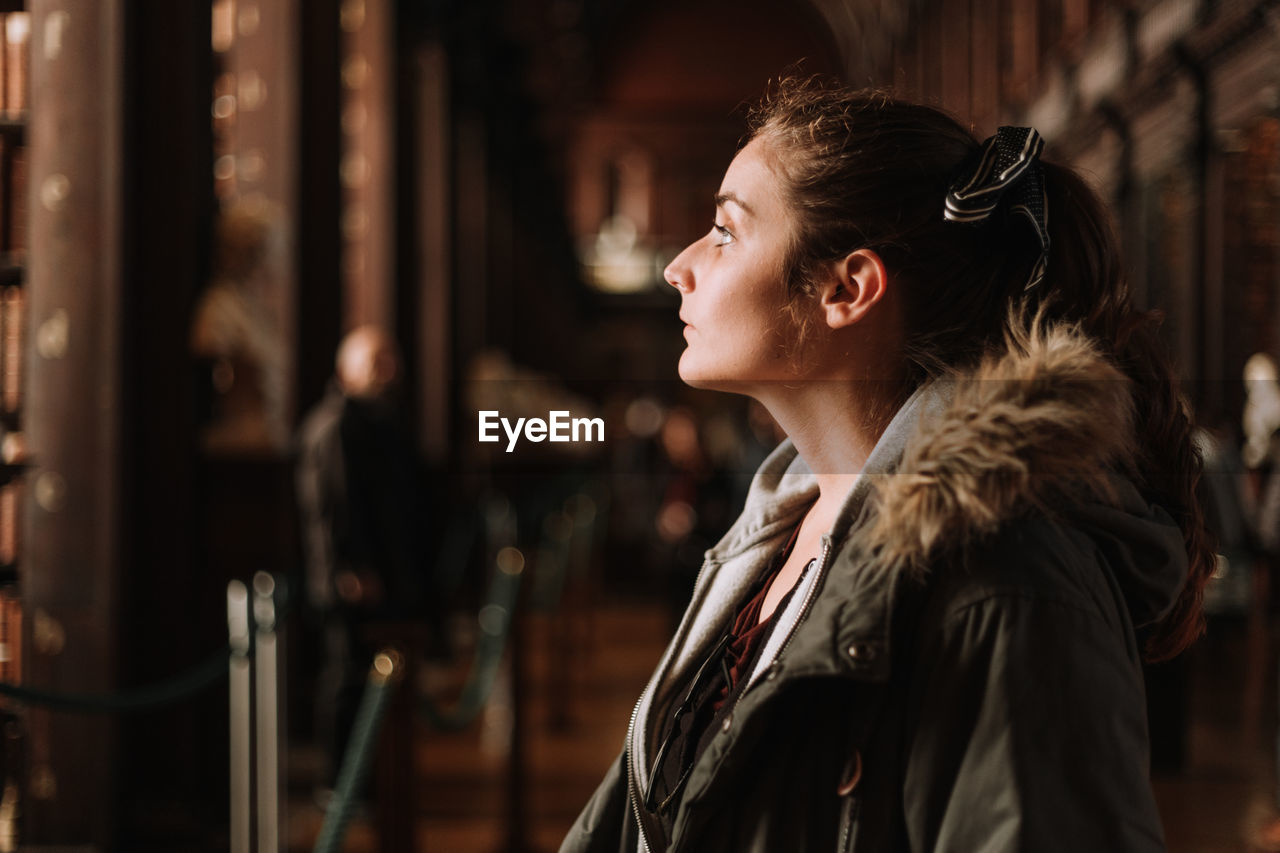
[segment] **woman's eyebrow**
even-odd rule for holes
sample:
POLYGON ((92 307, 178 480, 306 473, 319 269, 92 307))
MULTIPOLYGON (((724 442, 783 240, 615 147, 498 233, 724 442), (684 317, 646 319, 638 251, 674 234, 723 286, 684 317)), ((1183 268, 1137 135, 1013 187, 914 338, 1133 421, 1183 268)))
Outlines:
POLYGON ((752 209, 735 194, 731 191, 719 192, 715 197, 716 207, 723 207, 727 202, 732 202, 744 211, 748 216, 753 214, 752 209))

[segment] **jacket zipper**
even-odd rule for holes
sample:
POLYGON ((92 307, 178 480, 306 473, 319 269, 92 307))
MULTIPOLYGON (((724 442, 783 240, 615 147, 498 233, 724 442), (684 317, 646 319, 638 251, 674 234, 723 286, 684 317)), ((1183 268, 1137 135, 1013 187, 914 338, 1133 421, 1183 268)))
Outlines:
MULTIPOLYGON (((633 709, 627 731, 628 794, 642 847, 645 853, 650 853, 651 849, 648 842, 640 812, 637 770, 634 761, 633 741, 635 733, 635 727, 641 705, 645 699, 643 691, 633 709)), ((695 595, 700 586, 702 578, 710 562, 705 557, 703 563, 695 579, 693 588, 695 595)))
POLYGON ((841 810, 842 820, 838 853, 852 853, 851 847, 853 826, 858 812, 858 802, 855 795, 851 794, 841 810))
MULTIPOLYGON (((780 660, 789 646, 796 631, 807 615, 817 594, 823 574, 826 570, 828 561, 832 548, 830 537, 824 535, 823 542, 823 550, 813 578, 808 587, 801 609, 790 626, 786 637, 774 657, 770 667, 780 660)), ((729 718, 735 713, 737 706, 745 695, 759 682, 760 678, 756 676, 738 695, 730 709, 729 718)))
POLYGON ((642 693, 633 710, 628 728, 627 743, 628 795, 630 800, 642 847, 645 853, 650 853, 650 849, 645 832, 640 812, 637 778, 632 745, 636 720, 644 697, 642 693))

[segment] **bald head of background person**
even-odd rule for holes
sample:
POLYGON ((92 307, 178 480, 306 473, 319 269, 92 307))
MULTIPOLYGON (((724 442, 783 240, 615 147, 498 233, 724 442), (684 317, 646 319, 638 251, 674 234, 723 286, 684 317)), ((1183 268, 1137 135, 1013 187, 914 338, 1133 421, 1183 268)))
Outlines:
POLYGON ((350 398, 368 400, 383 398, 394 388, 400 377, 400 357, 396 343, 386 331, 376 325, 363 325, 352 330, 342 340, 337 353, 335 366, 337 382, 343 394, 350 398))

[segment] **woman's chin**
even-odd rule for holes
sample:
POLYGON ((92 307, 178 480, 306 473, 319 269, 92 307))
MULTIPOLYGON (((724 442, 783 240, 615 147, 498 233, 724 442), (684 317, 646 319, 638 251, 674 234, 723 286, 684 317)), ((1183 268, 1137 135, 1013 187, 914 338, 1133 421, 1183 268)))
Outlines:
POLYGON ((679 372, 680 379, 687 385, 694 388, 705 389, 712 387, 706 378, 693 371, 686 371, 682 369, 679 372))
POLYGON ((715 371, 699 367, 682 357, 678 369, 678 374, 681 380, 690 387, 702 390, 710 390, 734 393, 749 393, 745 390, 748 384, 741 379, 726 374, 722 371, 715 371))
POLYGON ((696 359, 692 358, 690 351, 686 348, 679 361, 677 371, 680 378, 685 384, 695 388, 708 388, 713 386, 707 384, 713 380, 711 374, 697 364, 696 359))

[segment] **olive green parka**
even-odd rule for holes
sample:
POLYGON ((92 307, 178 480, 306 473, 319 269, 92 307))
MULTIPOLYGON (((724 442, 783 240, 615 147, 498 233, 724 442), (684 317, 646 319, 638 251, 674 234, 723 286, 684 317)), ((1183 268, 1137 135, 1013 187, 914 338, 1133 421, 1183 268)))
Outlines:
MULTIPOLYGON (((699 853, 804 853, 808 851, 943 851, 950 853, 1164 850, 1161 828, 1149 783, 1146 717, 1137 630, 1158 621, 1175 601, 1188 569, 1182 532, 1164 510, 1147 502, 1124 471, 1132 453, 1133 415, 1129 383, 1076 328, 1033 325, 972 373, 918 389, 885 430, 828 537, 819 564, 800 581, 732 713, 695 764, 675 818, 669 851, 699 853)), ((817 483, 789 441, 783 443, 758 470, 742 516, 705 559, 687 614, 636 707, 625 747, 566 838, 560 853, 650 853, 643 796, 662 724, 681 688, 735 613, 746 590, 817 496, 817 483)))

